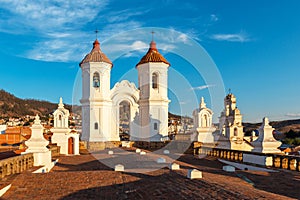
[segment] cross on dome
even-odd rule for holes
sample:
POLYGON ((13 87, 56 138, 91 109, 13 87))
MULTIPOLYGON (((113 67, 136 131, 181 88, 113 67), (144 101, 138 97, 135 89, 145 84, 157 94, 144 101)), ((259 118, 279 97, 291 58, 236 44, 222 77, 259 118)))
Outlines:
POLYGON ((97 28, 95 31, 96 37, 96 41, 98 39, 98 35, 99 31, 97 28))
POLYGON ((161 62, 167 64, 169 67, 170 65, 170 64, 159 52, 156 46, 156 42, 154 40, 154 31, 151 32, 152 36, 152 41, 150 42, 150 46, 147 53, 142 58, 138 64, 136 66, 146 63, 153 62, 161 62))
POLYGON ((152 37, 152 41, 154 41, 154 36, 155 32, 153 30, 151 31, 152 37))
POLYGON ((93 47, 90 53, 86 55, 82 61, 80 62, 79 66, 80 66, 85 63, 94 62, 105 62, 109 64, 111 64, 111 68, 112 67, 112 63, 108 57, 103 53, 100 47, 100 43, 97 38, 98 36, 99 31, 97 30, 95 30, 96 35, 96 39, 93 43, 93 47))

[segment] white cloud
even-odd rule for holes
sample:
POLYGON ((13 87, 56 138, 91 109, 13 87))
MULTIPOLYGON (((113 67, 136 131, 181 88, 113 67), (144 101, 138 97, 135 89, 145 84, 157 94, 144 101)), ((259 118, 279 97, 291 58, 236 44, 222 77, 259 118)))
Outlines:
POLYGON ((192 87, 191 90, 202 90, 206 89, 210 87, 214 87, 216 85, 201 85, 203 86, 192 87))
POLYGON ((169 42, 170 43, 178 44, 179 43, 190 44, 191 38, 199 40, 198 39, 196 35, 193 31, 194 30, 185 30, 185 33, 181 33, 177 31, 172 27, 171 27, 167 29, 171 30, 168 33, 168 35, 164 35, 164 33, 156 32, 154 37, 164 39, 164 40, 169 42))
POLYGON ((188 39, 188 36, 185 34, 180 34, 177 38, 178 40, 184 43, 187 43, 188 39))
POLYGON ((113 23, 120 22, 128 21, 128 19, 134 16, 137 16, 142 15, 148 12, 149 12, 149 10, 135 11, 128 9, 124 9, 126 10, 116 11, 112 12, 107 15, 106 18, 109 23, 113 23))
POLYGON ((212 14, 210 16, 210 20, 214 22, 218 21, 220 19, 216 16, 218 15, 212 14))
MULTIPOLYGON (((91 30, 82 30, 87 23, 96 24, 94 28, 100 23, 101 27, 99 40, 102 41, 120 32, 137 28, 142 26, 141 22, 128 19, 131 17, 141 15, 148 10, 138 11, 129 9, 118 11, 107 11, 103 14, 109 2, 108 0, 74 0, 70 1, 56 0, 45 0, 35 1, 25 0, 21 1, 7 0, 0 0, 0 8, 4 10, 7 14, 5 18, 0 19, 0 32, 4 32, 12 34, 20 34, 36 37, 25 50, 25 52, 19 52, 21 56, 32 59, 47 61, 62 61, 64 62, 78 60, 78 57, 82 57, 91 47, 91 41, 87 42, 81 38, 91 38, 92 33, 91 30)), ((144 48, 149 45, 139 43, 132 43, 128 50, 144 48)), ((128 48, 128 46, 123 48, 128 48)))
POLYGON ((9 11, 14 22, 20 25, 20 28, 25 27, 30 27, 34 30, 45 32, 54 28, 57 30, 68 30, 75 27, 85 24, 95 18, 99 11, 105 7, 109 3, 105 0, 101 1, 95 0, 74 0, 70 1, 54 0, 44 0, 36 1, 24 0, 20 1, 10 0, 0 0, 1 4, 0 7, 4 9, 9 11))
POLYGON ((300 117, 300 113, 288 113, 284 116, 291 117, 300 117))
POLYGON ((25 57, 29 58, 30 59, 46 61, 64 62, 73 61, 77 61, 79 62, 78 58, 83 58, 87 52, 83 50, 86 49, 91 48, 91 44, 85 44, 75 43, 71 40, 64 40, 59 38, 57 39, 52 39, 45 41, 40 42, 35 45, 32 49, 25 53, 25 57))
POLYGON ((134 41, 133 43, 129 44, 125 43, 109 44, 108 48, 106 49, 105 47, 105 52, 109 53, 118 52, 127 52, 136 51, 140 51, 144 49, 149 47, 149 45, 143 42, 138 40, 139 41, 134 41))
POLYGON ((244 33, 238 33, 236 34, 215 34, 211 36, 211 40, 212 39, 220 41, 238 42, 245 42, 250 41, 250 38, 244 33))
POLYGON ((73 35, 70 33, 56 32, 48 32, 50 33, 46 33, 49 37, 54 38, 65 38, 70 37, 73 35))

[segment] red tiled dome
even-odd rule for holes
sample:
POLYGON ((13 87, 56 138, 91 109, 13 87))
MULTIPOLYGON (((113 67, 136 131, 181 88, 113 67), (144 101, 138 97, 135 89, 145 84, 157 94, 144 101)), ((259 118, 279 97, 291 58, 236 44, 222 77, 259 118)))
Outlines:
POLYGON ((105 62, 111 64, 112 64, 112 63, 108 57, 102 52, 100 48, 100 44, 98 40, 96 39, 94 43, 93 44, 93 48, 90 53, 86 55, 82 61, 81 61, 79 65, 84 64, 82 63, 95 62, 105 62))
POLYGON ((170 66, 170 64, 158 51, 156 47, 156 43, 153 41, 151 41, 149 50, 148 51, 146 54, 147 55, 144 55, 140 61, 136 66, 137 68, 137 66, 145 63, 154 62, 162 62, 170 66))

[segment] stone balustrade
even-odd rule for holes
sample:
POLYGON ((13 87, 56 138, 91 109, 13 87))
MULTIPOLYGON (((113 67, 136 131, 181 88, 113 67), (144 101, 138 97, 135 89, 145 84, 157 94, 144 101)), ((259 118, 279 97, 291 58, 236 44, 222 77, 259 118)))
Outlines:
POLYGON ((279 155, 273 155, 273 167, 285 169, 297 171, 300 171, 300 157, 298 156, 279 155))
POLYGON ((32 153, 30 153, 26 154, 12 157, 6 159, 0 160, 0 178, 2 178, 6 176, 18 173, 20 173, 32 167, 33 167, 34 162, 34 158, 32 153))
POLYGON ((235 162, 245 163, 245 157, 249 158, 251 155, 254 159, 256 156, 257 160, 265 160, 265 163, 262 162, 262 164, 248 161, 248 163, 258 165, 267 166, 271 166, 275 168, 288 169, 286 170, 300 171, 300 157, 298 156, 282 155, 279 154, 261 153, 244 151, 234 150, 223 149, 206 147, 202 146, 203 147, 198 148, 196 153, 201 154, 207 155, 235 162), (266 160, 267 160, 270 159, 272 164, 268 165, 266 160))

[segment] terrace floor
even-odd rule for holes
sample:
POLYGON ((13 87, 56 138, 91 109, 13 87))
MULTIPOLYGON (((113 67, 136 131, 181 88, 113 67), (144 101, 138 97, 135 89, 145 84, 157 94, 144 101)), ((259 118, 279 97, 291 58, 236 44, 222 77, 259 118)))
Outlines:
MULTIPOLYGON (((75 156, 62 156, 58 157, 59 161, 49 173, 39 174, 34 174, 31 169, 20 174, 11 176, 1 181, 3 185, 12 183, 11 187, 2 197, 2 199, 116 199, 223 199, 270 199, 274 200, 279 199, 299 199, 300 195, 300 173, 284 170, 279 170, 278 172, 246 171, 237 171, 233 173, 226 172, 222 170, 223 164, 212 157, 199 158, 191 155, 183 155, 174 162, 180 164, 181 170, 177 171, 172 171, 167 168, 167 164, 156 164, 157 155, 149 153, 146 155, 140 155, 135 153, 134 149, 123 149, 119 148, 114 150, 114 155, 108 155, 107 150, 90 153, 86 152, 81 155, 75 156), (190 180, 186 176, 189 169, 197 169, 203 171, 203 178, 190 180), (113 165, 119 163, 125 166, 125 172, 116 172, 108 166, 113 165), (245 177, 251 181, 245 181, 245 177)), ((169 162, 173 160, 174 154, 166 155, 161 154, 157 157, 163 157, 169 162)))

